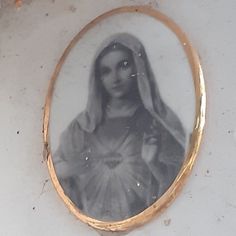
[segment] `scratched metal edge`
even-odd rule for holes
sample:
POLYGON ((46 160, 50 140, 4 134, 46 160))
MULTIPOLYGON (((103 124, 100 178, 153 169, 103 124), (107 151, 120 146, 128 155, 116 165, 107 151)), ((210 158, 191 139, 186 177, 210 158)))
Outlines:
POLYGON ((58 63, 51 78, 45 104, 44 112, 43 127, 44 153, 44 157, 47 162, 47 164, 50 176, 56 190, 63 201, 69 209, 78 219, 94 228, 105 231, 127 231, 144 224, 163 212, 174 200, 180 192, 187 178, 191 172, 199 150, 206 118, 206 92, 204 78, 200 61, 198 55, 185 34, 175 22, 168 17, 157 10, 155 10, 148 6, 126 6, 111 10, 99 16, 86 25, 72 40, 65 50, 58 63), (188 154, 178 175, 175 180, 169 188, 156 202, 139 214, 125 220, 116 222, 106 222, 97 220, 84 215, 65 194, 58 180, 53 164, 52 157, 50 152, 49 133, 49 128, 50 112, 52 97, 56 80, 60 72, 62 66, 71 50, 75 45, 83 36, 88 31, 98 23, 107 18, 117 14, 121 14, 124 13, 139 13, 147 15, 161 22, 174 32, 179 40, 182 44, 191 67, 195 88, 196 110, 195 123, 190 142, 188 154))

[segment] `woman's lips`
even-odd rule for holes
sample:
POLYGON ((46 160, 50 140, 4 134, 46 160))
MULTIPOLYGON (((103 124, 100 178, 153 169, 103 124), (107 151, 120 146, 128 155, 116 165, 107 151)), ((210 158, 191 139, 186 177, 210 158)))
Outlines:
POLYGON ((120 84, 121 85, 116 85, 112 87, 112 90, 119 90, 123 88, 124 87, 120 84))

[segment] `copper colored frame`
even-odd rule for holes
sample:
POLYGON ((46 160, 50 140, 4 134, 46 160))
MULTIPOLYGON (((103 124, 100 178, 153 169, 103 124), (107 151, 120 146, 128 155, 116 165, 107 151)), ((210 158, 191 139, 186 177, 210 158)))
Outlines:
POLYGON ((198 152, 203 132, 205 122, 206 104, 206 96, 204 80, 202 71, 198 55, 181 29, 169 18, 158 11, 146 6, 128 6, 115 9, 100 15, 84 27, 73 39, 65 50, 56 67, 51 79, 45 106, 43 127, 44 139, 44 156, 47 163, 50 175, 53 183, 60 196, 72 213, 79 219, 90 226, 100 230, 111 231, 125 231, 141 225, 150 220, 156 215, 159 214, 170 205, 179 193, 192 169, 198 152), (166 192, 152 205, 139 214, 125 220, 117 222, 105 222, 94 219, 87 216, 82 213, 65 194, 57 178, 53 164, 52 157, 50 152, 49 135, 49 130, 50 110, 54 86, 63 64, 71 50, 81 38, 88 31, 98 23, 107 18, 117 14, 121 14, 123 13, 139 13, 147 15, 163 23, 167 27, 175 33, 178 39, 182 44, 189 62, 191 69, 195 87, 196 111, 194 130, 191 137, 189 150, 182 167, 178 175, 175 180, 166 192))

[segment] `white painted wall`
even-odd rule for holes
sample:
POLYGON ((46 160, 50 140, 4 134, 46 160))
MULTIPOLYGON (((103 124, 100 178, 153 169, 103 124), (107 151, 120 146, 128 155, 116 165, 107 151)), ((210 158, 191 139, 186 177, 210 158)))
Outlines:
POLYGON ((179 24, 186 33, 201 56, 207 86, 208 100, 207 123, 203 143, 194 170, 181 194, 171 206, 159 217, 142 227, 134 230, 128 236, 154 235, 177 236, 221 235, 234 236, 236 231, 236 136, 236 81, 235 77, 236 71, 236 46, 234 42, 236 35, 236 4, 235 0, 164 0, 155 1, 139 0, 57 0, 23 1, 22 7, 17 10, 11 2, 2 0, 0 12, 0 125, 1 132, 0 139, 0 184, 1 188, 0 201, 0 235, 18 236, 47 236, 52 235, 63 236, 88 235, 95 236, 100 234, 78 221, 71 215, 58 196, 49 179, 46 165, 42 160, 42 128, 43 106, 49 81, 55 66, 64 49, 76 33, 95 16, 115 7, 133 4, 144 3, 151 4, 169 16, 179 24), (170 219, 170 225, 164 224, 170 219))

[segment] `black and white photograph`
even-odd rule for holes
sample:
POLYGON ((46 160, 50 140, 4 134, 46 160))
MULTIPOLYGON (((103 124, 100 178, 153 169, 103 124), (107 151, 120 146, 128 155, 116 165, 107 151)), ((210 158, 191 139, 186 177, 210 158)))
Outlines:
POLYGON ((189 138, 194 120, 194 94, 191 74, 187 60, 182 49, 175 36, 161 24, 157 27, 150 18, 148 22, 135 16, 133 20, 140 21, 142 30, 137 31, 139 24, 132 26, 132 20, 127 13, 126 17, 131 22, 123 26, 124 19, 119 16, 107 23, 102 23, 80 40, 67 59, 56 84, 52 104, 50 131, 51 135, 52 159, 59 182, 65 194, 82 213, 96 220, 112 222, 125 220, 139 214, 156 202, 168 189, 177 177, 185 159, 188 148, 189 138), (154 30, 145 28, 144 24, 150 24, 154 30))

